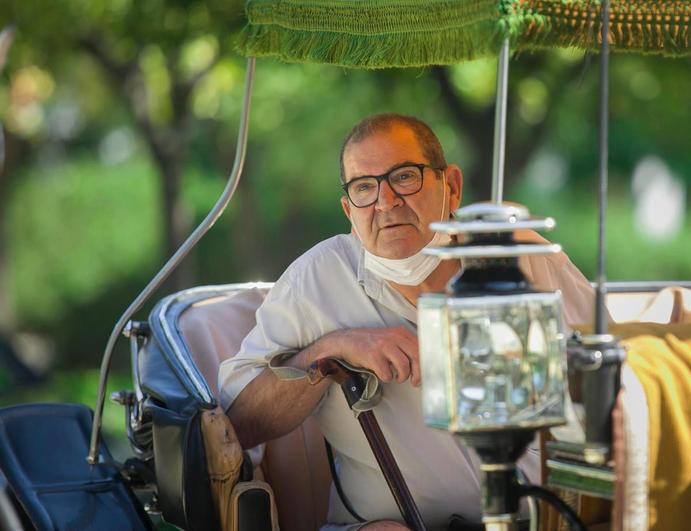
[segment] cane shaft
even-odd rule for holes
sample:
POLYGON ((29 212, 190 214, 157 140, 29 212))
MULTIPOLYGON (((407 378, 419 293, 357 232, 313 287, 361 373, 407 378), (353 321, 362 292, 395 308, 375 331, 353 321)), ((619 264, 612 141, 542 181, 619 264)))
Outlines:
POLYGON ((414 531, 425 530, 425 526, 420 513, 411 494, 372 411, 366 411, 359 414, 358 419, 365 435, 403 517, 407 525, 414 531))
MULTIPOLYGON (((425 531, 425 526, 420 513, 377 421, 372 410, 360 411, 357 417, 369 444, 397 505, 407 525, 414 531, 425 531)), ((333 358, 323 358, 314 362, 309 368, 309 382, 315 385, 324 378, 329 378, 340 385, 349 407, 357 411, 356 406, 360 401, 365 391, 365 382, 361 375, 344 367, 342 363, 333 358)))

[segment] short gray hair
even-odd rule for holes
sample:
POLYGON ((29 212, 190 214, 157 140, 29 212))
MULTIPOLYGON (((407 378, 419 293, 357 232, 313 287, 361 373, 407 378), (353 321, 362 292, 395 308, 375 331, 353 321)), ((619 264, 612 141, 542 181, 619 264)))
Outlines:
POLYGON ((340 174, 341 182, 345 183, 344 153, 349 144, 359 142, 378 132, 389 130, 395 125, 403 125, 409 128, 415 135, 430 165, 436 168, 445 168, 447 164, 443 150, 438 138, 427 124, 418 118, 395 113, 383 113, 370 116, 362 120, 353 127, 343 142, 340 152, 340 174))

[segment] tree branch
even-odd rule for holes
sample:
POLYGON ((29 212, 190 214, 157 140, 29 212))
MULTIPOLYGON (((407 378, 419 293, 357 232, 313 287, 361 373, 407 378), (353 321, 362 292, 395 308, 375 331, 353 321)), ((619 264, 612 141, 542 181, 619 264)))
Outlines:
MULTIPOLYGON (((190 98, 193 91, 197 85, 218 63, 221 55, 217 55, 211 62, 188 79, 182 80, 178 70, 171 65, 169 68, 172 80, 171 87, 171 100, 174 116, 174 129, 184 136, 189 129, 188 125, 192 117, 190 110, 190 98)), ((180 141, 184 141, 181 137, 180 141)))
POLYGON ((124 83, 138 70, 137 61, 134 59, 125 63, 119 63, 108 53, 99 39, 92 35, 79 39, 78 44, 81 49, 92 55, 103 68, 112 81, 119 85, 124 86, 124 83))
MULTIPOLYGON (((187 222, 183 208, 179 201, 181 173, 181 167, 185 149, 185 131, 176 129, 180 124, 174 123, 170 126, 158 126, 151 122, 145 83, 139 64, 136 59, 125 63, 119 62, 109 54, 99 39, 94 36, 80 40, 80 47, 94 58, 103 69, 108 77, 124 96, 137 128, 143 137, 158 168, 161 179, 164 209, 163 209, 165 233, 166 254, 171 255, 175 250, 187 232, 187 222)), ((181 286, 186 272, 180 269, 174 273, 171 280, 176 287, 181 286)))
POLYGON ((477 156, 474 166, 474 175, 465 175, 472 180, 472 189, 478 199, 489 199, 491 191, 491 174, 492 162, 491 158, 493 141, 494 107, 489 107, 482 110, 471 109, 457 93, 450 78, 446 67, 436 66, 431 68, 431 73, 440 88, 441 98, 450 114, 457 129, 463 132, 469 132, 469 138, 473 145, 472 150, 477 156), (472 130, 467 131, 467 124, 472 124, 472 130))
MULTIPOLYGON (((430 69, 440 89, 441 98, 454 120, 456 127, 462 132, 468 123, 472 124, 470 140, 473 144, 473 151, 479 155, 474 167, 475 173, 479 177, 474 180, 473 188, 480 198, 490 198, 491 189, 492 148, 494 140, 494 106, 479 111, 469 108, 458 94, 450 79, 447 68, 439 66, 430 69)), ((529 134, 513 135, 507 142, 511 148, 507 150, 505 185, 511 186, 512 177, 520 174, 544 139, 551 126, 554 113, 565 93, 563 87, 581 71, 581 64, 576 63, 562 70, 547 89, 553 100, 548 103, 545 117, 535 125, 528 125, 529 134)), ((530 71, 543 71, 545 62, 542 57, 532 56, 524 56, 521 63, 521 70, 530 71)), ((508 99, 509 123, 514 122, 517 117, 517 107, 511 104, 516 98, 516 92, 509 90, 508 99)))
POLYGON ((162 135, 154 127, 149 117, 149 112, 146 102, 146 90, 142 81, 140 69, 136 58, 123 63, 119 62, 109 54, 99 39, 92 35, 79 40, 79 47, 88 53, 99 63, 110 80, 119 87, 122 94, 126 96, 126 102, 138 128, 142 134, 159 166, 165 168, 169 163, 169 158, 179 152, 176 148, 166 150, 166 142, 162 135))

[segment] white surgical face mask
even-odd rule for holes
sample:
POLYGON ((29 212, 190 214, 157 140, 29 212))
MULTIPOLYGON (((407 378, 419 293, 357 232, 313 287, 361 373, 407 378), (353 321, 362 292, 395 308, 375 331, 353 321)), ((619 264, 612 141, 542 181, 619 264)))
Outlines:
MULTIPOLYGON (((410 257, 399 259, 389 259, 377 256, 365 250, 365 258, 364 262, 365 268, 380 278, 400 284, 405 285, 419 285, 436 269, 441 260, 439 257, 424 254, 422 249, 410 257)), ((448 244, 451 239, 448 234, 435 233, 434 237, 426 247, 440 246, 448 244)))
MULTIPOLYGON (((412 256, 400 259, 388 259, 373 254, 365 250, 364 267, 379 277, 403 285, 419 285, 435 270, 441 261, 439 257, 423 254, 423 248, 412 256)), ((451 241, 449 234, 435 233, 433 238, 424 248, 445 245, 451 241)), ((443 188, 444 192, 440 220, 444 221, 444 214, 446 199, 446 181, 444 176, 443 188)), ((357 230, 353 224, 357 235, 357 230)))

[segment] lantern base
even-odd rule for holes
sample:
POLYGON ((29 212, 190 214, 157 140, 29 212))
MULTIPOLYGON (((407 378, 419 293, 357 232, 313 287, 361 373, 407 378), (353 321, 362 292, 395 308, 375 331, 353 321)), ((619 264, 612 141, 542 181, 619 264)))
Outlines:
POLYGON ((517 475, 516 462, 525 451, 530 442, 535 438, 536 429, 510 429, 501 431, 481 432, 467 432, 458 434, 464 445, 474 449, 481 460, 483 512, 483 522, 494 529, 513 529, 518 516, 521 491, 517 475))

